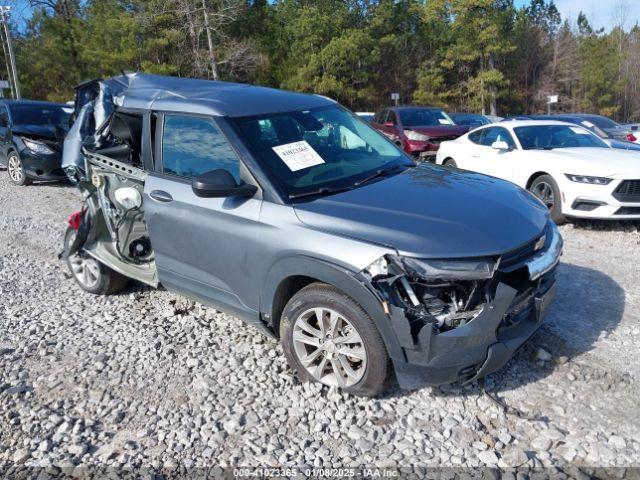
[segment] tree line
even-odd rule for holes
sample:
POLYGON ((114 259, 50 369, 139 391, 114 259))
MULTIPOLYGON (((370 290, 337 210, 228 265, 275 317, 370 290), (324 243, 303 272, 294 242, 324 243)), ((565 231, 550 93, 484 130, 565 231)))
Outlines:
POLYGON ((442 106, 450 110, 505 115, 546 111, 548 95, 559 95, 556 111, 585 111, 607 115, 624 122, 640 118, 640 26, 625 27, 623 6, 611 12, 620 19, 609 32, 594 27, 583 13, 572 23, 562 17, 552 0, 531 0, 527 6, 515 7, 513 0, 212 0, 31 0, 33 15, 22 28, 12 25, 20 79, 24 97, 66 101, 72 98, 73 86, 85 80, 133 71, 254 83, 330 96, 352 109, 371 110, 390 103, 391 92, 399 92, 402 102, 442 106))

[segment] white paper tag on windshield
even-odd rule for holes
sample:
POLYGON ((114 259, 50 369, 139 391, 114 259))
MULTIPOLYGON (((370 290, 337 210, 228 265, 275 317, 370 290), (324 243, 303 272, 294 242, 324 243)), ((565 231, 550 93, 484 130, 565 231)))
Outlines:
POLYGON ((580 127, 570 127, 570 128, 574 133, 584 135, 588 135, 589 133, 588 131, 580 127))
POLYGON ((593 128, 594 126, 594 124, 588 121, 583 121, 580 123, 588 128, 593 128))
POLYGON ((453 123, 447 119, 438 119, 440 124, 445 125, 450 125, 453 123))
POLYGON ((273 147, 272 148, 274 151, 283 161, 287 165, 291 171, 297 171, 317 165, 325 163, 318 153, 304 140, 296 142, 273 147))

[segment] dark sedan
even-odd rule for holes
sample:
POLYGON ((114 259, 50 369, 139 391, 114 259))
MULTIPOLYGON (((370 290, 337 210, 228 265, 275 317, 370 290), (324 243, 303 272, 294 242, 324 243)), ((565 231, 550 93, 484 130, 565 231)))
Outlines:
POLYGON ((8 100, 0 103, 0 165, 7 168, 10 180, 16 185, 27 185, 34 180, 49 181, 65 180, 66 176, 61 167, 62 146, 69 124, 71 109, 64 104, 27 100, 8 100))
POLYGON ((442 109, 434 107, 420 107, 406 106, 389 108, 376 113, 372 125, 408 153, 416 158, 434 161, 438 149, 441 142, 455 139, 469 131, 469 126, 457 125, 442 109))

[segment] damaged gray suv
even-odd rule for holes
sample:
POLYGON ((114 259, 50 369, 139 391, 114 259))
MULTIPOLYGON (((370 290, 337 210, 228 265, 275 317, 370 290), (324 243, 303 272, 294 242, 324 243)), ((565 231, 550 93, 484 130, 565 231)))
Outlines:
POLYGON ((429 165, 417 165, 377 131, 330 99, 253 86, 137 74, 131 74, 87 83, 76 88, 76 120, 65 142, 64 168, 83 193, 84 206, 70 217, 64 255, 78 284, 89 293, 108 294, 123 288, 129 279, 175 291, 239 317, 271 337, 279 338, 292 369, 304 380, 312 380, 359 395, 377 395, 394 379, 404 388, 471 381, 499 369, 539 327, 555 291, 555 273, 563 242, 545 207, 520 187, 492 177, 429 165))

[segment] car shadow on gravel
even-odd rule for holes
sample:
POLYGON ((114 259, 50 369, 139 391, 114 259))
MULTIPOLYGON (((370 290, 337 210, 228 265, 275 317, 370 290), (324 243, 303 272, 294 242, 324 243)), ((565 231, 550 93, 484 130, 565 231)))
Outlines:
MULTIPOLYGON (((597 270, 562 262, 558 269, 556 297, 541 328, 501 370, 486 377, 485 382, 474 382, 466 386, 454 385, 433 388, 431 394, 437 396, 476 396, 482 393, 483 387, 495 393, 517 389, 525 385, 536 382, 550 375, 559 366, 592 349, 597 340, 615 330, 622 318, 625 304, 624 290, 609 276, 597 270), (541 361, 538 356, 539 348, 551 354, 551 360, 541 361)), ((388 392, 385 397, 402 397, 407 393, 397 388, 388 392)))

